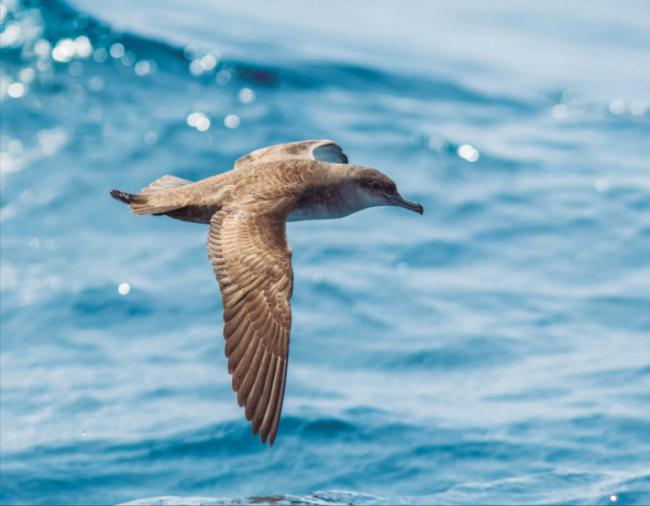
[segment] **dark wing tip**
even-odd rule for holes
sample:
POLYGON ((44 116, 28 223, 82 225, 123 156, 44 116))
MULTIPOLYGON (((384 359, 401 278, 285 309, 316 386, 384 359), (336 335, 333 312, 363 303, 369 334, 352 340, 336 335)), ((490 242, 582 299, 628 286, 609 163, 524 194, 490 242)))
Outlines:
POLYGON ((277 429, 274 431, 268 430, 265 432, 260 431, 260 438, 263 445, 268 443, 269 448, 272 448, 274 444, 277 434, 277 429))

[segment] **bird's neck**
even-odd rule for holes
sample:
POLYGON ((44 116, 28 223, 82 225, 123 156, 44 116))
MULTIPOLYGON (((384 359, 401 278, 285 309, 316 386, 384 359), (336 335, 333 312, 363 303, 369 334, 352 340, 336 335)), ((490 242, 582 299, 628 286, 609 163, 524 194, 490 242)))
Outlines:
POLYGON ((314 219, 330 219, 343 217, 367 207, 366 203, 360 198, 357 187, 351 179, 349 169, 342 170, 334 166, 320 174, 318 179, 306 189, 298 200, 294 209, 288 216, 289 221, 294 221, 314 219))

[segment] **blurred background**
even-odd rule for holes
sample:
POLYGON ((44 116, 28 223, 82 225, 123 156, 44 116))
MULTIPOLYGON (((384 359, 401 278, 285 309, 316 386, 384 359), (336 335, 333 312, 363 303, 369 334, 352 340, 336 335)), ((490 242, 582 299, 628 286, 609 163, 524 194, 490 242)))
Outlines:
POLYGON ((4 0, 0 5, 1 208, 1 418, 0 501, 4 504, 106 504, 172 495, 166 502, 237 502, 239 497, 270 496, 281 502, 469 504, 487 503, 648 504, 650 500, 650 8, 647 2, 383 1, 254 1, 100 0, 48 1, 4 0), (207 227, 163 218, 135 218, 107 194, 112 187, 134 192, 165 173, 196 180, 229 169, 237 157, 268 144, 327 137, 340 143, 353 163, 379 168, 397 181, 403 196, 424 203, 424 217, 395 208, 375 208, 341 220, 289 224, 295 275, 293 332, 286 398, 278 439, 271 451, 252 436, 232 393, 224 359, 220 296, 206 253, 207 227))

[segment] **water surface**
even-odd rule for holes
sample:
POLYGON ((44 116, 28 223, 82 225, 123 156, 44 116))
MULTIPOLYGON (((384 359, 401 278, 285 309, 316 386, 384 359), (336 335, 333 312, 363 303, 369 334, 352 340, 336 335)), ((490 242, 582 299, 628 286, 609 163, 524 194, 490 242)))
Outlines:
POLYGON ((471 3, 416 4, 399 12, 375 10, 364 29, 360 7, 325 16, 322 7, 303 19, 265 11, 200 2, 188 10, 171 1, 98 3, 82 0, 73 6, 59 2, 6 1, 2 8, 1 151, 1 503, 6 504, 105 504, 168 496, 159 502, 235 502, 254 496, 289 502, 336 503, 510 503, 641 504, 650 502, 650 122, 647 53, 647 3, 623 2, 614 9, 585 2, 551 3, 533 13, 507 2, 497 9, 471 3), (292 347, 283 417, 277 443, 271 451, 252 436, 232 393, 223 355, 220 296, 206 253, 207 227, 161 218, 135 218, 107 195, 112 187, 134 192, 165 173, 196 180, 230 168, 237 157, 261 146, 308 138, 338 140, 353 162, 381 169, 395 179, 404 195, 425 205, 424 217, 395 208, 374 209, 340 220, 289 224, 295 275, 292 347))

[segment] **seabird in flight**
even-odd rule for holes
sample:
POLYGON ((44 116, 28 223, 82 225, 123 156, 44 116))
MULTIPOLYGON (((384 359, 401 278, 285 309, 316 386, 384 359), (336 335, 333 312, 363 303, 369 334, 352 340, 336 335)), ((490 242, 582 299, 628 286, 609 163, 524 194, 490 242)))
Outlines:
POLYGON ((291 253, 286 234, 286 221, 339 218, 373 206, 397 206, 423 214, 423 205, 403 199, 391 179, 377 170, 351 164, 339 146, 331 140, 312 140, 277 145, 259 149, 237 160, 232 170, 195 182, 169 175, 163 176, 136 194, 114 190, 110 193, 115 199, 126 202, 135 215, 166 215, 179 220, 209 224, 208 257, 212 264, 222 293, 225 347, 229 371, 239 405, 245 407, 246 418, 251 421, 254 434, 260 433, 262 443, 273 444, 277 433, 285 390, 291 319, 290 301, 293 285, 291 253))

